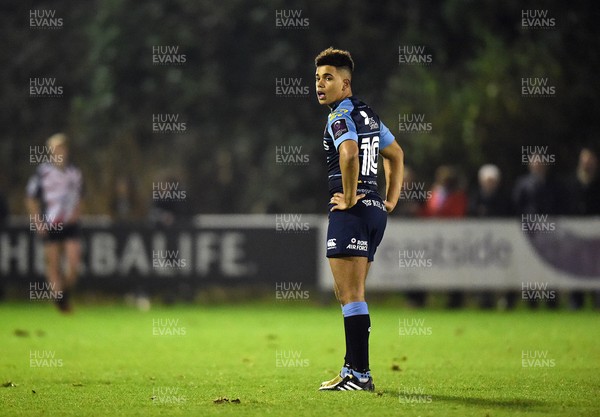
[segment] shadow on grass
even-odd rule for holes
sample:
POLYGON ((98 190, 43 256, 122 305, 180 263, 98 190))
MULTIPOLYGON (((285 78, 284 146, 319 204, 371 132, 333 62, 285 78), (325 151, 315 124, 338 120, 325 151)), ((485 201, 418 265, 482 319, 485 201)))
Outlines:
MULTIPOLYGON (((407 399, 403 402, 408 405, 419 403, 419 398, 431 398, 431 403, 448 402, 461 404, 467 406, 472 406, 521 410, 530 410, 534 408, 543 407, 547 405, 544 401, 529 399, 518 398, 510 399, 503 399, 481 398, 460 396, 438 395, 433 395, 425 393, 420 393, 412 401, 410 394, 407 399)), ((376 390, 377 395, 384 396, 398 397, 400 403, 400 395, 402 394, 397 391, 387 390, 376 390)))

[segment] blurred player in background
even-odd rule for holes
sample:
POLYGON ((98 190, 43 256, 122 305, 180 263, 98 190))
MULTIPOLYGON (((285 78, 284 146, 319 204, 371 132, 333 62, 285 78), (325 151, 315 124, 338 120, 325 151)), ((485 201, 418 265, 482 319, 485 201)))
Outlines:
POLYGON ((374 390, 373 379, 370 372, 368 343, 371 323, 365 296, 365 281, 377 247, 382 239, 387 220, 387 213, 394 209, 399 199, 403 175, 403 152, 392 134, 370 107, 352 95, 351 82, 354 65, 350 52, 328 48, 320 53, 315 59, 317 97, 319 104, 326 105, 331 109, 325 129, 323 142, 327 158, 330 200, 329 225, 327 235, 327 254, 334 279, 334 288, 337 299, 341 302, 345 329, 346 351, 343 368, 338 376, 321 384, 320 390, 374 390), (377 192, 377 174, 378 156, 383 155, 387 194, 385 202, 377 192))
POLYGON ((59 309, 64 312, 71 312, 70 295, 71 291, 76 283, 81 254, 79 221, 81 209, 81 200, 83 183, 81 171, 69 162, 68 144, 66 135, 59 133, 50 137, 46 143, 49 154, 48 160, 39 165, 35 173, 30 179, 27 185, 26 192, 27 196, 26 203, 30 216, 30 221, 34 226, 39 236, 43 237, 46 262, 46 278, 53 292, 57 294, 55 301, 59 309), (66 258, 66 270, 62 272, 62 260, 63 254, 66 258))

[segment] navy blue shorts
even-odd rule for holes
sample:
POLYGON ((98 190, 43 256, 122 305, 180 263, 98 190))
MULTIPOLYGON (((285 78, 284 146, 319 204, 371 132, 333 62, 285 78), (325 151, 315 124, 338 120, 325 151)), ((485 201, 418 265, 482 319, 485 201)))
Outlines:
MULTIPOLYGON (((329 223, 327 233, 327 257, 345 257, 352 256, 367 257, 369 262, 373 261, 375 252, 383 237, 387 221, 387 212, 381 198, 377 195, 367 195, 349 210, 337 210, 329 213, 329 223)), ((334 207, 330 203, 329 208, 334 207)))

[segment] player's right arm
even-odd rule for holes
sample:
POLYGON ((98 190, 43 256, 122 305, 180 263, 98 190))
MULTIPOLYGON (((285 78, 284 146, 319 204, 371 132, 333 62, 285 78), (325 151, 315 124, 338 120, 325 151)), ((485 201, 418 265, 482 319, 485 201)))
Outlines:
POLYGON ((330 203, 335 205, 330 210, 346 210, 356 205, 357 201, 364 197, 364 194, 357 195, 358 181, 360 167, 360 163, 357 131, 354 122, 347 114, 347 110, 335 111, 330 115, 327 128, 332 138, 339 155, 339 166, 341 174, 343 193, 335 193, 330 200, 330 203))
POLYGON ((353 140, 346 140, 340 144, 338 148, 339 156, 339 164, 342 176, 342 181, 343 193, 337 193, 331 198, 330 202, 336 205, 330 210, 344 210, 353 207, 357 201, 365 196, 365 194, 357 195, 358 179, 360 166, 359 165, 359 151, 357 142, 353 140))

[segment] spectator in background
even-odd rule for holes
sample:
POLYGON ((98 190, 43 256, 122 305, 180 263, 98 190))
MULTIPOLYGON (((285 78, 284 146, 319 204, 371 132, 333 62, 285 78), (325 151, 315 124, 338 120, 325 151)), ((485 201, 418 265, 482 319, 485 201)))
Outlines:
POLYGON ((450 166, 444 165, 437 168, 435 175, 435 182, 432 188, 431 198, 429 198, 423 208, 422 215, 426 217, 444 217, 449 218, 464 217, 467 212, 467 197, 465 192, 460 185, 460 178, 457 168, 450 166))
MULTIPOLYGON (((570 198, 568 199, 571 204, 569 214, 576 216, 596 216, 600 215, 600 176, 598 173, 598 157, 592 148, 586 147, 580 151, 578 163, 575 174, 567 180, 567 188, 570 193, 570 198)), ((570 294, 569 301, 570 308, 575 309, 581 309, 585 303, 585 295, 583 291, 575 291, 570 294)), ((595 291, 594 294, 594 303, 596 307, 600 307, 600 292, 595 291)))
POLYGON ((478 189, 471 195, 469 200, 468 215, 475 217, 505 217, 510 215, 510 199, 502 191, 500 187, 501 181, 501 174, 499 169, 496 165, 490 164, 486 164, 481 167, 478 172, 478 189))
POLYGON ((587 216, 600 215, 600 176, 598 173, 598 157, 594 150, 590 148, 583 148, 580 152, 579 159, 575 175, 568 179, 567 184, 571 195, 569 199, 571 203, 569 214, 577 216, 587 216))
MULTIPOLYGON (((549 215, 559 215, 565 213, 563 201, 567 200, 557 180, 550 174, 548 165, 543 162, 543 155, 534 155, 531 156, 528 166, 529 173, 517 179, 512 195, 514 208, 515 213, 519 216, 532 214, 549 215)), ((511 292, 506 301, 509 308, 514 305, 517 294, 516 292, 511 292)), ((558 307, 558 302, 559 298, 558 293, 553 300, 548 300, 549 307, 554 308, 558 307)), ((535 308, 538 306, 537 301, 529 299, 529 303, 530 307, 535 308)))
POLYGON ((393 213, 397 216, 414 218, 420 214, 427 199, 425 196, 431 192, 424 189, 424 182, 420 181, 412 168, 404 166, 404 179, 402 188, 400 198, 393 213))
MULTIPOLYGON (((437 168, 435 175, 435 182, 432 188, 431 198, 427 200, 422 214, 426 217, 461 218, 466 217, 468 201, 467 196, 461 184, 461 179, 458 171, 455 167, 444 165, 437 168)), ((463 305, 464 297, 463 293, 459 291, 450 291, 447 306, 449 308, 458 308, 463 305)))
POLYGON ((532 161, 528 165, 529 173, 517 179, 513 192, 512 198, 515 211, 519 216, 523 214, 540 214, 557 215, 565 213, 563 202, 566 198, 561 193, 562 190, 558 182, 549 172, 549 166, 541 162, 542 158, 535 158, 539 155, 532 155, 532 161))
MULTIPOLYGON (((503 193, 500 186, 501 182, 501 173, 498 167, 492 164, 487 164, 480 167, 478 174, 478 187, 476 191, 471 194, 469 201, 468 215, 474 217, 504 217, 509 215, 510 211, 510 201, 507 195, 503 193)), ((494 296, 492 291, 485 291, 479 294, 479 303, 482 309, 491 309, 494 305, 494 296)))

